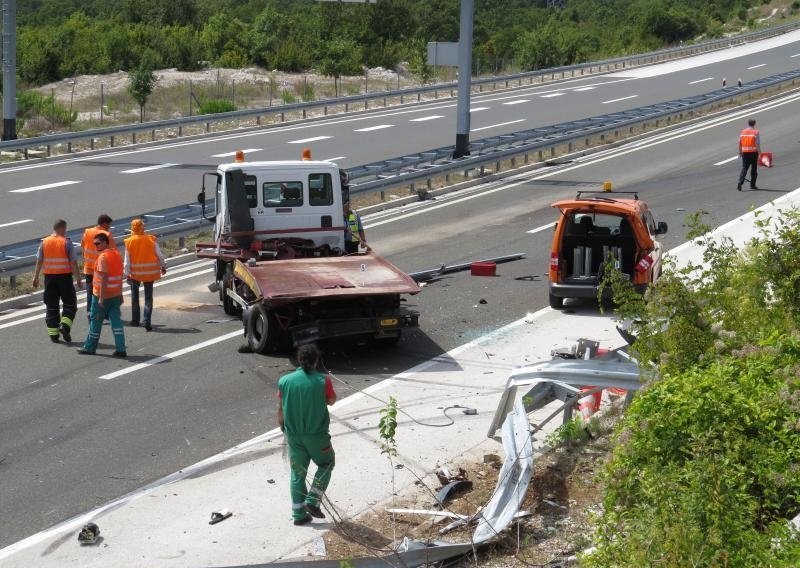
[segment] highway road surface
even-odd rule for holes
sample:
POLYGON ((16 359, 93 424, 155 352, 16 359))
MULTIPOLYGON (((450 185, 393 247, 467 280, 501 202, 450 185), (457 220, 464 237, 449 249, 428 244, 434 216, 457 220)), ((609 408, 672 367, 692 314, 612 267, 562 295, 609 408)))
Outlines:
MULTIPOLYGON (((80 356, 74 351, 86 330, 84 307, 78 312, 72 346, 48 342, 41 307, 0 315, 3 379, 0 383, 0 508, 5 514, 0 530, 0 548, 65 519, 101 504, 275 427, 276 380, 293 366, 287 356, 240 355, 235 350, 241 340, 241 323, 226 316, 206 286, 212 279, 209 263, 193 260, 175 269, 157 286, 153 333, 126 327, 129 358, 125 361, 111 358, 110 329, 105 329, 98 357, 80 356)), ((649 202, 658 221, 666 221, 671 229, 663 240, 668 250, 685 241, 685 215, 702 209, 709 224, 716 226, 799 187, 798 93, 737 112, 721 114, 587 155, 575 155, 566 163, 365 218, 369 241, 376 251, 407 271, 519 252, 526 253, 527 259, 499 266, 497 278, 482 278, 459 272, 428 285, 407 304, 421 313, 420 328, 407 334, 396 348, 380 350, 342 342, 325 345, 325 364, 347 382, 339 390, 343 397, 547 306, 546 273, 552 225, 557 213, 548 205, 579 190, 598 188, 604 179, 612 180, 618 190, 636 191, 649 202), (761 170, 760 191, 736 192, 736 139, 748 116, 758 117, 764 149, 775 153, 775 167, 761 170)), ((92 169, 87 162, 56 167, 92 169)), ((58 194, 42 190, 37 199, 58 194)), ((132 199, 138 188, 127 185, 132 199)))
MULTIPOLYGON (((77 156, 34 164, 0 167, 0 245, 36 238, 48 233, 55 218, 66 218, 72 227, 92 225, 101 211, 122 218, 193 201, 199 189, 202 171, 213 171, 220 162, 231 161, 236 149, 245 149, 249 160, 298 159, 302 148, 311 147, 315 158, 334 161, 344 168, 453 144, 455 136, 455 99, 374 111, 358 116, 336 116, 326 120, 243 133, 235 132, 135 149, 122 149, 89 157, 77 156)), ((730 86, 741 78, 744 83, 797 68, 800 58, 800 30, 781 36, 696 57, 604 75, 598 75, 472 96, 471 110, 471 139, 476 139, 610 113, 720 89, 725 78, 730 86)))

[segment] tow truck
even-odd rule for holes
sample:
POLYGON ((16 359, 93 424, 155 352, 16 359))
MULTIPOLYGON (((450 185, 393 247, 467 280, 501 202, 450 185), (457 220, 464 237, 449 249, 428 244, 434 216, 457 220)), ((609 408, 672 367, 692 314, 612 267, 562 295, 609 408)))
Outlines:
POLYGON ((418 326, 418 313, 402 306, 405 296, 417 294, 420 289, 414 280, 387 260, 371 251, 345 254, 344 203, 350 199, 346 174, 333 163, 312 160, 308 150, 304 150, 302 161, 246 161, 243 152, 237 152, 234 162, 219 165, 216 171, 204 173, 198 200, 202 207, 203 217, 214 223, 213 242, 196 243, 196 256, 215 260, 215 281, 209 288, 218 294, 226 314, 242 316, 247 343, 254 352, 265 353, 287 350, 300 345, 335 337, 360 336, 379 344, 396 344, 404 329, 418 326), (207 212, 206 184, 215 191, 215 212, 207 212))

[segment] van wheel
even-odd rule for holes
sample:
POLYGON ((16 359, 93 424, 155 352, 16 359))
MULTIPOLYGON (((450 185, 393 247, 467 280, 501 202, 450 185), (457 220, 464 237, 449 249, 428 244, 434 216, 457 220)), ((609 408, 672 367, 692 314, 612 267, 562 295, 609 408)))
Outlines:
POLYGON ((564 298, 556 296, 549 292, 549 304, 552 309, 562 309, 563 307, 564 298))
POLYGON ((274 315, 270 312, 261 304, 256 304, 251 310, 246 326, 246 332, 248 344, 253 351, 262 354, 275 352, 280 343, 281 337, 283 334, 274 315))

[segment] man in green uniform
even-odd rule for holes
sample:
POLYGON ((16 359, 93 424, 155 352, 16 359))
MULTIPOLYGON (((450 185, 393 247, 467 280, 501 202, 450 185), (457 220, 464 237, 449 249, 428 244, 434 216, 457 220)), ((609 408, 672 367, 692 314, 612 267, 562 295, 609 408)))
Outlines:
POLYGON ((307 524, 313 517, 320 518, 326 517, 320 509, 320 501, 329 483, 335 460, 329 429, 330 418, 327 406, 336 403, 336 396, 330 377, 317 372, 320 354, 315 345, 304 345, 298 349, 297 357, 300 367, 295 371, 281 377, 278 383, 279 394, 278 421, 287 441, 291 472, 290 487, 293 520, 295 525, 307 524), (318 466, 310 490, 306 486, 306 477, 311 460, 318 466))

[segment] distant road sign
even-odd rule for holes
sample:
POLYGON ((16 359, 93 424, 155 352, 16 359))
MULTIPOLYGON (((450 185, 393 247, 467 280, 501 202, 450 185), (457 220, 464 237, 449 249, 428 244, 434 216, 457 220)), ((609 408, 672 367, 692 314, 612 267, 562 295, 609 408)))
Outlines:
POLYGON ((459 66, 458 55, 458 50, 459 44, 456 42, 428 42, 427 47, 427 64, 434 66, 459 66))

